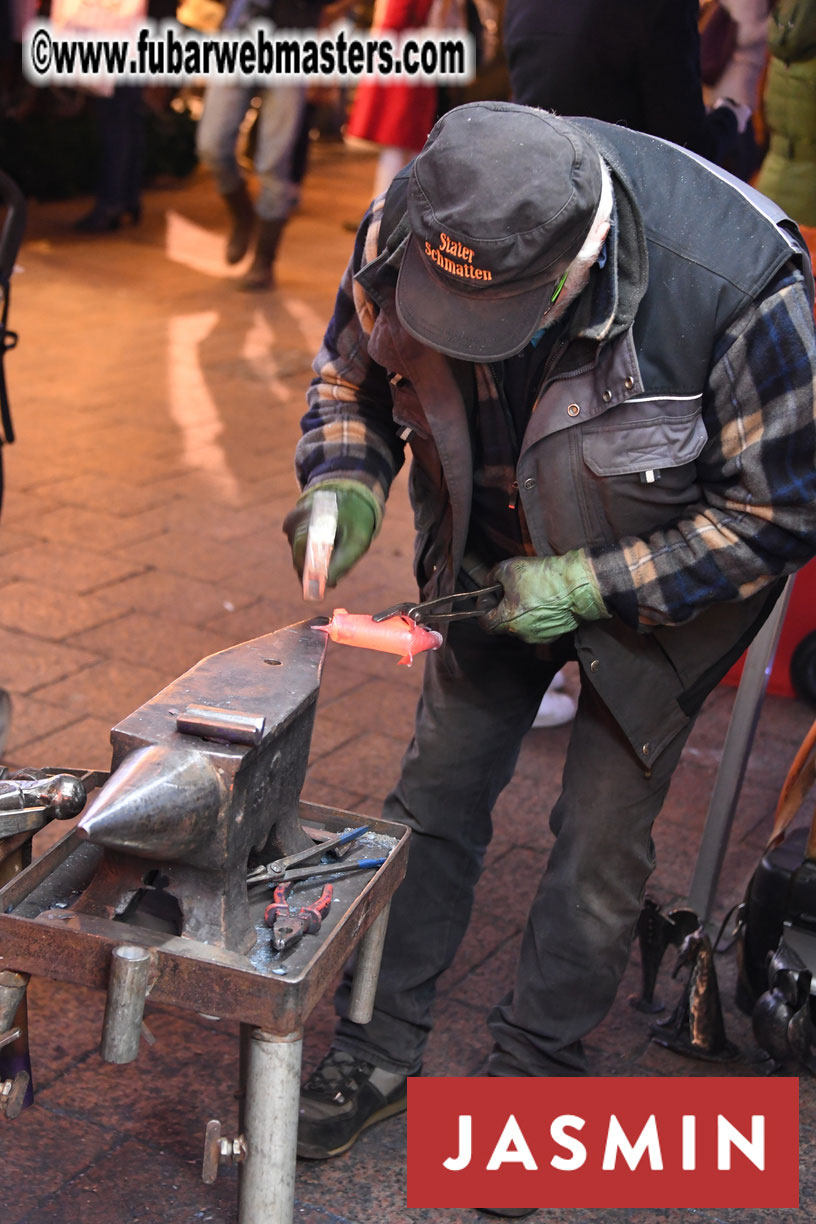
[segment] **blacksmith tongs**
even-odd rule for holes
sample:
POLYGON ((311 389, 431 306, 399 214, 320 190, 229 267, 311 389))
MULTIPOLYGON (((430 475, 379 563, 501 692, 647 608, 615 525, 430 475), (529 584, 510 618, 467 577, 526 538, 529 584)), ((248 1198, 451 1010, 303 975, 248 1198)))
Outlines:
MULTIPOLYGON (((307 863, 314 858, 318 859, 328 852, 335 850, 360 837, 369 831, 369 826, 363 825, 315 843, 313 846, 259 866, 247 873, 247 884, 252 885, 283 879, 289 870, 298 865, 307 863)), ((340 871, 346 865, 339 861, 334 867, 340 871)))
POLYGON ((373 622, 380 622, 398 615, 405 615, 420 625, 435 621, 448 622, 481 616, 498 605, 503 595, 503 588, 500 583, 470 591, 459 592, 418 603, 405 602, 396 604, 372 616, 373 622), (445 611, 441 610, 445 605, 455 605, 451 610, 445 611), (461 608, 460 604, 475 603, 473 607, 461 608))

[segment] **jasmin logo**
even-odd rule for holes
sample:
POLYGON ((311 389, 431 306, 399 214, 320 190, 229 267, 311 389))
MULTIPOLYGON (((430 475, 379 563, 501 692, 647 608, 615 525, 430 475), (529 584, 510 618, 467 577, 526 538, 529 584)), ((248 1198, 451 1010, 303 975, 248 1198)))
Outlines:
POLYGON ((424 247, 426 256, 430 259, 442 270, 461 278, 482 281, 491 281, 493 278, 491 270, 474 267, 473 262, 475 253, 473 249, 458 241, 451 239, 446 233, 441 232, 438 246, 434 247, 427 240, 424 247))
MULTIPOLYGON (((633 1142, 615 1114, 611 1114, 603 1144, 602 1171, 614 1170, 620 1158, 633 1172, 643 1160, 651 1170, 664 1170, 664 1163, 656 1116, 652 1113, 633 1142)), ((744 1135, 722 1115, 717 1116, 717 1151, 716 1166, 718 1170, 730 1170, 732 1147, 738 1148, 757 1169, 765 1168, 765 1115, 751 1116, 751 1136, 744 1135)), ((573 1113, 555 1117, 549 1127, 549 1136, 554 1146, 554 1153, 548 1160, 554 1169, 573 1171, 584 1167, 588 1159, 587 1147, 572 1133, 582 1131, 586 1125, 586 1119, 573 1113)), ((510 1114, 485 1166, 486 1171, 499 1170, 504 1164, 519 1163, 527 1170, 536 1171, 539 1165, 515 1116, 510 1114)), ((442 1161, 446 1170, 459 1171, 468 1168, 473 1158, 473 1116, 459 1114, 459 1149, 457 1155, 442 1161)), ((682 1116, 681 1145, 683 1170, 694 1170, 697 1166, 697 1118, 694 1114, 682 1116)))
POLYGON ((798 1079, 692 1077, 462 1079, 410 1078, 408 1106, 408 1208, 522 1207, 537 1204, 543 1208, 785 1208, 799 1205, 799 1152, 798 1079))

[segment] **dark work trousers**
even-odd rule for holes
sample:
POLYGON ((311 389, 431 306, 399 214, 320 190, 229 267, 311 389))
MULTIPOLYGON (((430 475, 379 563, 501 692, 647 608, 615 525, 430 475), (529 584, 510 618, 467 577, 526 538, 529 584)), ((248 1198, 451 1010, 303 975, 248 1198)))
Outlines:
MULTIPOLYGON (((393 898, 372 1022, 362 1027, 345 1019, 350 987, 348 974, 336 993, 340 1017, 334 1045, 387 1069, 411 1074, 418 1070, 431 1024, 431 1010, 438 976, 450 966, 469 922, 474 892, 491 834, 491 810, 513 773, 521 744, 557 665, 538 658, 535 649, 504 635, 486 636, 472 621, 451 626, 446 647, 428 658, 413 740, 404 759, 401 780, 384 805, 384 818, 407 823, 412 830, 406 878, 393 898)), ((513 989, 491 1012, 487 1022, 495 1042, 488 1072, 508 1076, 576 1075, 586 1073, 581 1039, 599 1023, 610 1007, 625 969, 646 882, 655 864, 651 830, 688 733, 677 736, 647 774, 589 681, 584 679, 564 769, 563 789, 549 820, 557 838, 529 915, 513 989)))
POLYGON ((111 97, 100 97, 95 99, 100 135, 100 161, 97 179, 96 195, 99 202, 113 209, 138 209, 142 184, 144 148, 144 122, 142 110, 142 89, 137 86, 116 85, 111 97))

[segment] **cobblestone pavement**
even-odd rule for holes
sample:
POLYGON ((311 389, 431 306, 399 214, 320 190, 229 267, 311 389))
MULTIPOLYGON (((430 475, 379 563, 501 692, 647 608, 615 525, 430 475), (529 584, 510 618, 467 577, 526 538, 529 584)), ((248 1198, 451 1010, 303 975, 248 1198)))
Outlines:
MULTIPOLYGON (((318 143, 300 211, 284 236, 277 291, 263 295, 239 294, 222 261, 223 217, 206 176, 148 193, 143 224, 101 237, 80 237, 69 228, 82 203, 33 205, 11 309, 21 344, 6 362, 19 441, 6 451, 7 492, 0 531, 0 683, 11 691, 14 709, 7 759, 18 764, 108 767, 110 726, 206 654, 303 618, 304 611, 280 524, 296 492, 291 460, 310 366, 352 239, 346 224, 360 216, 373 175, 373 158, 318 143)), ((236 1219, 237 1174, 228 1169, 211 1188, 199 1180, 203 1133, 209 1117, 236 1129, 237 1042, 235 1028, 166 1007, 148 1006, 147 1022, 156 1039, 126 1068, 103 1064, 97 1054, 103 998, 91 991, 35 979, 29 992, 36 1103, 2 1130, 2 1224, 230 1223, 236 1219)), ((530 732, 515 777, 498 804, 496 828, 470 931, 442 986, 426 1067, 429 1074, 474 1074, 488 1051, 484 1012, 508 983, 524 917, 549 847, 546 813, 557 792, 569 727, 530 732)), ((396 668, 394 659, 330 646, 304 798, 376 816, 408 739, 421 668, 396 668)), ((296 1219, 303 1224, 400 1224, 473 1219, 473 1212, 405 1208, 405 1120, 397 1118, 367 1133, 345 1158, 298 1165, 296 1219)), ((688 745, 655 835, 659 863, 650 891, 663 904, 685 896, 734 694, 723 687, 711 698, 688 745)), ((739 899, 769 830, 777 792, 813 712, 794 700, 766 699, 722 879, 717 916, 739 899)), ((725 1068, 683 1059, 648 1042, 648 1020, 626 1004, 640 977, 635 953, 617 1003, 589 1044, 594 1072, 610 1076, 756 1075, 750 1026, 733 1004, 734 954, 721 957, 719 971, 728 1031, 742 1055, 725 1068)), ((365 612, 413 595, 411 523, 403 472, 392 497, 383 532, 341 591, 344 606, 365 612)), ((570 1224, 604 1221, 806 1221, 815 1184, 813 1082, 802 1078, 802 1207, 800 1211, 602 1210, 550 1211, 547 1218, 570 1224)), ((306 1039, 306 1066, 319 1059, 332 1025, 327 1001, 313 1013, 306 1039)), ((664 970, 660 988, 671 1005, 681 989, 664 970)), ((34 842, 37 854, 64 832, 53 825, 34 842)))

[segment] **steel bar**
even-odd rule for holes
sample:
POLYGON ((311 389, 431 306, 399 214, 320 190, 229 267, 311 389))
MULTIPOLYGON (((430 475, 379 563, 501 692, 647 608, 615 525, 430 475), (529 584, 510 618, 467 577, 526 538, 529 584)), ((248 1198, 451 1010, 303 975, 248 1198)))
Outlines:
POLYGON ((0 1032, 0 1050, 1 1050, 14 1042, 22 1035, 22 1028, 19 1026, 5 1032, 0 1032))
POLYGON ((134 945, 120 945, 113 950, 100 1053, 103 1060, 110 1063, 123 1064, 133 1061, 138 1056, 146 994, 148 989, 151 958, 150 950, 134 945))
POLYGON ((357 954, 348 1015, 353 1022, 363 1024, 370 1022, 373 1014, 374 1001, 390 907, 390 899, 372 924, 360 943, 357 954))
POLYGON ((16 834, 25 833, 33 834, 41 829, 49 822, 50 816, 48 808, 42 807, 22 808, 17 811, 0 811, 0 838, 10 837, 16 834))
POLYGON ((783 592, 765 623, 755 638, 747 653, 728 728, 703 830, 687 904, 698 916, 702 925, 709 921, 716 899, 716 892, 732 826, 777 645, 794 580, 789 577, 783 592))
POLYGON ((277 1037, 255 1028, 249 1036, 246 1094, 243 1119, 246 1156, 239 1173, 239 1224, 292 1224, 294 1195, 297 1131, 302 1049, 302 1033, 298 1031, 283 1037, 277 1037))
POLYGON ((258 745, 262 740, 265 727, 265 718, 261 716, 209 706, 189 706, 176 720, 177 729, 182 733, 203 738, 221 739, 233 743, 251 745, 258 745))

